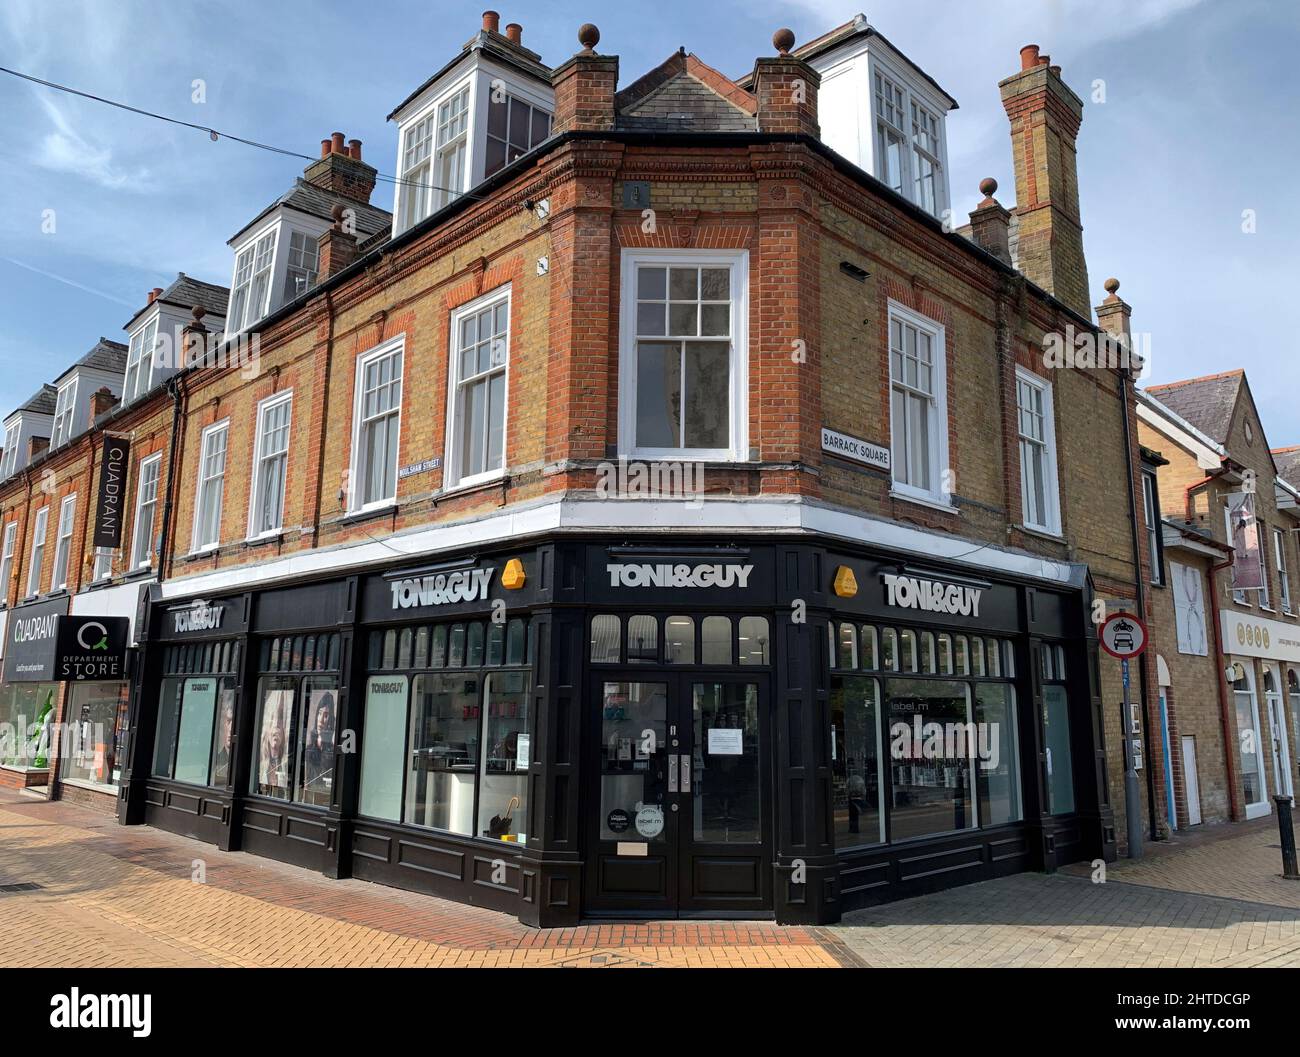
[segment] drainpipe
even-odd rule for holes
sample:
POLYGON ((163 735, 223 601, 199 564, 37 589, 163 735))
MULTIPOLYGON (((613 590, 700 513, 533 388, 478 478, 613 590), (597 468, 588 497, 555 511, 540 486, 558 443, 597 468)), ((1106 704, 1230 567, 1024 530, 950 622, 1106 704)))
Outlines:
POLYGON ((1230 709, 1228 687, 1225 668, 1226 657, 1222 637, 1217 588, 1217 573, 1232 566, 1233 560, 1229 559, 1223 563, 1212 565, 1209 571, 1209 594, 1210 608, 1213 614, 1211 621, 1216 652, 1216 676, 1223 733, 1225 764, 1229 789, 1230 821, 1240 821, 1244 816, 1244 811, 1239 808, 1238 783, 1236 769, 1236 753, 1237 743, 1234 734, 1234 717, 1230 709))
POLYGON ((166 576, 165 564, 168 553, 175 493, 177 485, 175 474, 183 403, 185 396, 184 376, 177 374, 167 381, 167 391, 173 402, 173 411, 168 454, 168 484, 160 528, 158 576, 160 583, 166 576))
MULTIPOLYGON (((332 292, 328 290, 324 293, 327 323, 326 351, 320 407, 329 408, 329 402, 335 334, 335 311, 332 292)), ((312 546, 319 546, 319 539, 321 508, 321 498, 324 491, 323 475, 325 456, 325 448, 324 439, 326 420, 322 418, 321 430, 318 439, 319 444, 312 528, 313 533, 312 546)))
MULTIPOLYGON (((1126 368, 1119 369, 1122 400, 1123 428, 1125 445, 1127 489, 1129 506, 1133 561, 1135 570, 1135 600, 1139 618, 1147 624, 1146 591, 1141 572, 1141 542, 1138 526, 1139 522, 1136 492, 1134 483, 1136 472, 1133 462, 1132 433, 1129 420, 1131 378, 1126 368)), ((1159 838, 1155 797, 1154 762, 1151 745, 1149 694, 1146 655, 1139 662, 1139 692, 1142 704, 1143 718, 1142 725, 1148 800, 1149 829, 1153 842, 1159 838)), ((1121 731, 1123 737, 1129 737, 1121 731)))

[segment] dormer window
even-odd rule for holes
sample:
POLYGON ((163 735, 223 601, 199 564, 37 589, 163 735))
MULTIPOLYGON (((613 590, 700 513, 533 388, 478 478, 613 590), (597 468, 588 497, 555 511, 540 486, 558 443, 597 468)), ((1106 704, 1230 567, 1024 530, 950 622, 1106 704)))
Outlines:
POLYGON ((488 115, 485 177, 492 175, 550 136, 551 115, 548 111, 495 90, 489 104, 488 115))
POLYGON ((238 253, 236 260, 234 287, 230 303, 230 310, 227 322, 230 333, 241 331, 265 316, 268 310, 268 300, 276 237, 276 230, 271 230, 238 253))
POLYGON ((77 380, 75 377, 58 390, 51 441, 51 447, 56 448, 70 439, 72 434, 76 395, 78 386, 77 380))
POLYGON ((6 426, 2 464, 0 464, 0 479, 6 479, 16 472, 17 464, 19 441, 21 430, 21 421, 6 426))
POLYGON ((153 355, 157 340, 158 317, 156 315, 130 338, 123 394, 123 404, 130 403, 149 390, 152 375, 153 355))
POLYGON ((305 292, 316 283, 318 272, 318 240, 304 232, 292 231, 290 239, 284 298, 286 302, 291 301, 305 292))
POLYGON ((467 86, 438 107, 438 121, 436 158, 437 172, 437 186, 434 190, 435 209, 449 202, 456 194, 464 189, 469 128, 468 119, 469 87, 467 86))

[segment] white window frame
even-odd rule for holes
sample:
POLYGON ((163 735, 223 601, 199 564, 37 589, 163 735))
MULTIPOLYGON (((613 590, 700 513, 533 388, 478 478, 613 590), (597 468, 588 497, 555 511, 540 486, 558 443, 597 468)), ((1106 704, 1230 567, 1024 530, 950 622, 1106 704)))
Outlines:
POLYGON ((270 225, 261 229, 235 250, 235 262, 228 305, 227 332, 232 335, 244 331, 267 315, 274 287, 276 257, 279 242, 280 226, 278 219, 270 225), (265 276, 265 284, 260 297, 260 304, 254 304, 253 294, 261 276, 265 276), (257 268, 258 257, 265 246, 265 267, 257 268), (240 279, 241 266, 247 260, 246 278, 240 279))
POLYGON ((153 531, 154 517, 157 508, 161 482, 161 464, 162 452, 141 459, 138 463, 135 496, 135 506, 131 547, 131 570, 152 566, 153 548, 153 531), (144 506, 141 486, 147 474, 156 468, 154 479, 154 494, 149 503, 151 509, 147 534, 142 540, 141 531, 141 516, 144 506), (142 541, 144 546, 144 555, 140 554, 142 541))
POLYGON ((1261 586, 1257 598, 1257 603, 1260 608, 1271 612, 1274 611, 1269 580, 1269 568, 1267 562, 1268 545, 1263 537, 1271 531, 1271 527, 1266 525, 1258 516, 1257 510, 1257 525, 1259 538, 1259 557, 1261 576, 1261 586))
POLYGON ((279 535, 283 528, 287 468, 292 432, 292 404, 293 390, 289 389, 275 394, 262 400, 257 407, 249 510, 248 515, 247 538, 253 540, 279 535), (263 469, 262 465, 265 460, 283 456, 280 489, 280 507, 275 526, 267 529, 259 530, 257 526, 257 513, 260 507, 264 490, 263 469), (264 450, 266 420, 270 412, 283 404, 289 405, 286 426, 286 445, 283 452, 269 455, 264 450))
POLYGON ((431 214, 433 157, 437 108, 429 108, 402 130, 399 147, 399 171, 398 196, 401 200, 395 211, 401 232, 411 227, 431 214), (407 155, 415 148, 417 135, 425 151, 417 160, 407 162, 407 155))
POLYGON ((348 501, 350 514, 364 513, 396 505, 396 494, 399 481, 401 440, 402 408, 406 392, 407 368, 405 361, 405 333, 358 355, 356 361, 354 388, 354 402, 348 501), (365 369, 370 362, 395 353, 401 357, 402 367, 401 387, 396 409, 397 419, 397 445, 392 454, 394 465, 394 495, 365 503, 360 502, 362 473, 361 461, 362 411, 365 369))
POLYGON ((748 459, 749 416, 748 385, 750 351, 749 336, 749 255, 747 250, 666 250, 623 248, 621 257, 618 449, 620 457, 682 461, 709 461, 740 462, 748 459), (636 267, 641 264, 698 267, 726 267, 731 269, 732 330, 728 388, 731 413, 729 447, 715 449, 671 448, 638 448, 635 443, 637 394, 636 327, 636 267))
POLYGON ((1052 382, 1022 367, 1016 366, 1017 394, 1016 404, 1017 420, 1017 457, 1021 463, 1022 499, 1022 522, 1024 527, 1058 536, 1062 533, 1059 493, 1059 469, 1054 420, 1054 395, 1052 382), (1019 386, 1022 382, 1039 392, 1042 402, 1043 428, 1044 435, 1041 442, 1044 452, 1045 469, 1044 478, 1044 506, 1046 513, 1046 523, 1040 524, 1031 519, 1024 488, 1025 472, 1021 452, 1026 442, 1035 443, 1034 439, 1025 437, 1020 431, 1019 418, 1020 411, 1019 386))
POLYGON ((897 193, 929 213, 917 192, 917 172, 916 157, 919 150, 935 167, 935 208, 932 214, 940 219, 950 207, 946 126, 947 110, 942 100, 927 92, 924 87, 915 83, 915 76, 902 70, 876 52, 872 52, 868 64, 867 95, 870 119, 870 146, 872 161, 871 171, 880 182, 896 190, 895 183, 902 187, 897 193), (902 93, 901 126, 887 121, 877 105, 876 88, 877 75, 902 93), (935 118, 938 141, 935 151, 919 146, 912 127, 912 106, 913 102, 935 118), (880 150, 887 131, 900 140, 900 170, 896 181, 888 179, 884 169, 886 162, 880 150))
POLYGON ((94 564, 92 571, 92 583, 99 582, 111 578, 112 572, 113 549, 98 546, 95 550, 94 564))
POLYGON ((546 107, 519 93, 503 89, 504 102, 498 104, 492 97, 496 92, 489 91, 484 123, 484 148, 483 175, 484 179, 507 167, 520 157, 550 137, 554 116, 553 109, 546 107), (528 109, 527 147, 521 153, 511 157, 510 131, 513 113, 512 102, 517 102, 528 109), (494 105, 506 106, 506 136, 503 140, 491 133, 491 112, 494 105), (504 160, 497 169, 489 171, 490 160, 488 156, 489 144, 494 140, 504 145, 504 160), (547 130, 545 135, 535 143, 531 137, 535 111, 547 115, 547 130))
POLYGON ((8 605, 9 591, 8 585, 12 572, 16 547, 16 535, 18 524, 16 520, 5 525, 3 536, 3 547, 0 551, 0 606, 8 605))
POLYGON ((4 444, 3 461, 3 467, 0 471, 0 479, 6 479, 16 472, 17 466, 18 448, 21 436, 22 419, 6 427, 4 444))
POLYGON ((221 520, 224 503, 224 485, 230 450, 229 423, 228 418, 204 428, 201 434, 196 471, 196 487, 191 549, 192 554, 206 552, 220 548, 221 520), (219 478, 220 482, 216 500, 217 508, 216 514, 217 538, 209 541, 200 539, 201 530, 207 519, 204 505, 205 485, 219 478), (219 474, 208 474, 209 445, 224 433, 225 446, 221 458, 221 470, 219 474))
POLYGON ((59 510, 59 517, 56 529, 56 548, 50 585, 51 593, 67 588, 73 535, 75 530, 75 520, 76 494, 74 493, 61 499, 59 510))
POLYGON ((129 338, 128 357, 124 378, 122 404, 126 405, 148 392, 151 387, 154 353, 157 347, 160 312, 155 311, 149 321, 144 324, 129 338))
POLYGON ((29 563, 29 574, 27 584, 27 597, 34 597, 39 593, 41 570, 48 531, 49 506, 45 505, 36 511, 29 563))
POLYGON ((75 376, 58 389, 52 430, 51 449, 56 448, 71 438, 75 415, 75 403, 79 381, 75 376))
POLYGON ((1142 495, 1144 507, 1144 528, 1146 536, 1149 561, 1149 582, 1155 585, 1163 586, 1165 581, 1161 558, 1160 524, 1156 517, 1157 495, 1157 484, 1156 475, 1148 470, 1141 471, 1142 495))
POLYGON ((1288 568, 1286 563, 1285 548, 1285 535, 1283 529, 1273 528, 1273 535, 1275 563, 1279 579, 1280 603, 1283 613, 1290 615, 1293 609, 1290 590, 1288 568))
MULTIPOLYGON (((444 488, 466 487, 500 478, 506 473, 507 460, 510 396, 510 357, 512 340, 511 317, 511 284, 506 284, 477 299, 458 308, 452 314, 449 329, 448 395, 444 469, 444 488), (460 331, 462 319, 502 303, 506 305, 506 344, 504 365, 501 369, 505 380, 505 408, 502 427, 501 467, 473 474, 461 475, 461 464, 464 453, 459 434, 462 425, 460 391, 463 381, 459 375, 460 331)), ((496 372, 495 365, 486 372, 477 372, 473 378, 488 377, 496 372)))
POLYGON ((317 284, 319 276, 319 238, 308 231, 287 227, 288 239, 286 245, 286 258, 284 288, 282 303, 286 304, 305 294, 317 284), (293 280, 300 277, 306 280, 299 290, 293 280), (297 240, 301 240, 301 246, 294 247, 297 240), (313 266, 307 267, 308 261, 313 266))
MULTIPOLYGON (((1251 803, 1243 801, 1247 819, 1262 817, 1271 813, 1271 805, 1269 797, 1268 769, 1265 762, 1259 712, 1259 698, 1254 677, 1254 663, 1252 658, 1245 658, 1238 662, 1242 664, 1247 690, 1239 691, 1230 685, 1230 691, 1234 696, 1234 721, 1236 717, 1236 695, 1240 693, 1249 693, 1254 739, 1259 770, 1260 790, 1260 799, 1251 803)), ((1238 731, 1238 743, 1235 749, 1240 754, 1240 731, 1238 731)))
POLYGON ((466 189, 470 179, 472 159, 471 154, 474 108, 473 78, 449 92, 435 104, 433 126, 434 138, 431 155, 431 168, 433 188, 431 192, 432 212, 439 210, 461 196, 466 189), (443 175, 444 159, 458 152, 460 156, 459 181, 451 180, 443 175), (450 113, 444 121, 443 109, 457 101, 463 95, 465 104, 458 114, 450 113), (443 131, 458 120, 463 121, 464 127, 457 133, 442 141, 443 131))
POLYGON ((887 311, 886 352, 888 361, 890 398, 888 403, 889 429, 891 452, 891 495, 945 508, 952 508, 951 496, 943 491, 944 472, 949 465, 946 348, 946 327, 891 299, 887 311), (930 477, 934 487, 927 490, 899 480, 897 474, 899 462, 893 449, 893 362, 889 334, 895 319, 930 335, 934 376, 934 391, 931 397, 932 403, 930 446, 930 477))

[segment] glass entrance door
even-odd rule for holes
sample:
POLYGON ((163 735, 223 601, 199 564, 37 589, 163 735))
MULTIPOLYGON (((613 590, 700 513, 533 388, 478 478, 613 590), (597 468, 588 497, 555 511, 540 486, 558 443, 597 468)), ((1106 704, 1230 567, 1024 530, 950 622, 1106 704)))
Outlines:
POLYGON ((673 673, 661 676, 641 672, 627 676, 601 673, 591 684, 590 748, 586 755, 589 793, 587 909, 594 914, 648 916, 750 914, 771 908, 771 818, 765 681, 737 677, 673 673))

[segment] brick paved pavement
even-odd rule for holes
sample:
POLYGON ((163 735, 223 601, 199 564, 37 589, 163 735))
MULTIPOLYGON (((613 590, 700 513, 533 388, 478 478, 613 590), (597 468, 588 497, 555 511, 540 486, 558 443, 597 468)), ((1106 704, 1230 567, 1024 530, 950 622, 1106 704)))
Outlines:
POLYGON ((233 854, 147 827, 124 828, 86 808, 0 794, 0 885, 34 881, 40 890, 0 895, 6 928, 0 966, 69 965, 92 967, 151 966, 749 966, 1193 966, 1300 965, 1300 883, 1281 880, 1275 823, 1205 830, 1175 846, 1152 845, 1143 861, 1112 864, 1105 884, 1092 884, 1083 868, 1049 877, 1030 873, 858 912, 831 929, 782 927, 767 923, 673 922, 592 925, 560 930, 530 930, 506 915, 357 881, 331 881, 314 873, 252 856, 233 854), (206 864, 205 884, 190 879, 196 857, 206 864))

